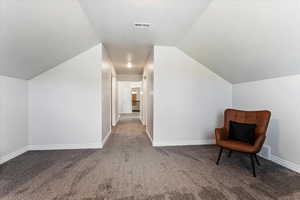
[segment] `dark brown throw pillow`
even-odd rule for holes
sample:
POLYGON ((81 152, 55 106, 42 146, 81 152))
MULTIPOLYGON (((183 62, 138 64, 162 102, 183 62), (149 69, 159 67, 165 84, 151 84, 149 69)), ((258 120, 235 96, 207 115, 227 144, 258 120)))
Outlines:
POLYGON ((255 132, 256 124, 239 123, 239 122, 230 121, 229 138, 230 140, 234 140, 243 142, 248 143, 253 145, 255 140, 255 132))

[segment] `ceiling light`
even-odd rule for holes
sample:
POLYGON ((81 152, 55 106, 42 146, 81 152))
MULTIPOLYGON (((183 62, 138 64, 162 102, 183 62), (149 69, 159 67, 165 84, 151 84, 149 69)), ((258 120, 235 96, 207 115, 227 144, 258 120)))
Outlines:
POLYGON ((127 65, 128 68, 132 68, 132 63, 129 62, 127 65))
POLYGON ((132 58, 132 55, 130 54, 128 54, 127 57, 128 62, 131 62, 132 58))

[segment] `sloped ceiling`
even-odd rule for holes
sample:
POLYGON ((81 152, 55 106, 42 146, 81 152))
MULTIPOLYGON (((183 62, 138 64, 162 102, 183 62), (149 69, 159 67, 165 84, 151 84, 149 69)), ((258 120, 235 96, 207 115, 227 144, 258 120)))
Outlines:
POLYGON ((186 33, 190 29, 192 25, 206 8, 212 0, 190 0, 186 1, 182 0, 79 0, 79 1, 94 27, 99 37, 108 49, 113 63, 116 69, 117 73, 126 74, 131 74, 140 73, 152 48, 153 45, 170 45, 174 46, 186 33), (150 29, 134 28, 134 23, 150 23, 150 29), (133 65, 132 69, 125 68, 129 60, 133 65))
POLYGON ((87 18, 84 14, 77 0, 1 0, 1 26, 0 45, 0 74, 24 79, 29 79, 86 50, 98 43, 98 38, 91 26, 87 18))
POLYGON ((296 74, 300 74, 300 0, 214 0, 193 26, 189 32, 179 44, 178 47, 197 60, 225 79, 233 83, 259 80, 276 77, 296 74))
POLYGON ((110 45, 104 44, 106 47, 109 53, 117 74, 142 74, 144 70, 145 65, 150 52, 151 52, 152 48, 151 46, 140 44, 142 45, 133 45, 127 44, 129 45, 109 44, 110 45), (132 63, 132 68, 128 69, 127 65, 129 61, 132 63))
POLYGON ((213 71, 232 83, 238 83, 296 74, 300 74, 300 0, 191 0, 187 1, 179 0, 53 0, 0 0, 0 74, 25 79, 29 79, 84 51, 101 42, 106 46, 118 72, 124 74, 141 73, 141 68, 153 45, 165 45, 176 46, 192 57, 208 67, 213 71), (136 29, 132 24, 142 22, 151 23, 150 29, 136 29), (133 62, 134 67, 129 72, 126 68, 127 61, 133 62))

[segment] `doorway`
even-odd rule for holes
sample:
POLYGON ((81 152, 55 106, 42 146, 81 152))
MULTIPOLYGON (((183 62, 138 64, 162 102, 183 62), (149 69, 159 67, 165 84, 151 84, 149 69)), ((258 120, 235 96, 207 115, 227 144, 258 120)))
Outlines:
POLYGON ((141 87, 142 85, 140 81, 139 82, 129 81, 118 81, 118 94, 119 92, 118 99, 118 104, 119 118, 126 116, 126 118, 130 117, 132 118, 136 118, 140 119, 141 113, 140 115, 141 107, 141 87))
POLYGON ((132 88, 131 92, 132 106, 132 112, 135 113, 140 113, 140 101, 141 97, 140 99, 141 95, 140 94, 141 88, 139 88, 135 87, 137 88, 132 88))

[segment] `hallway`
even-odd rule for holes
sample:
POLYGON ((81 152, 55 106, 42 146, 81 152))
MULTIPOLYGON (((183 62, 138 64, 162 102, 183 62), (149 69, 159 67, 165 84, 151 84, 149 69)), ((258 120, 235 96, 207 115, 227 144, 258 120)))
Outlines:
POLYGON ((247 157, 234 154, 232 159, 224 157, 219 166, 214 165, 218 149, 214 146, 195 146, 158 148, 152 147, 146 135, 144 127, 138 119, 130 119, 126 118, 121 120, 113 130, 113 133, 103 150, 78 150, 56 151, 34 151, 26 153, 7 163, 1 168, 0 191, 0 199, 13 200, 94 200, 114 199, 123 200, 192 200, 196 199, 211 200, 238 199, 248 200, 263 199, 279 199, 289 197, 293 200, 297 198, 293 193, 299 190, 300 179, 299 175, 268 161, 262 160, 263 167, 258 170, 258 178, 252 178, 247 157), (264 169, 264 176, 259 175, 264 169), (286 187, 279 187, 282 183, 286 187))

